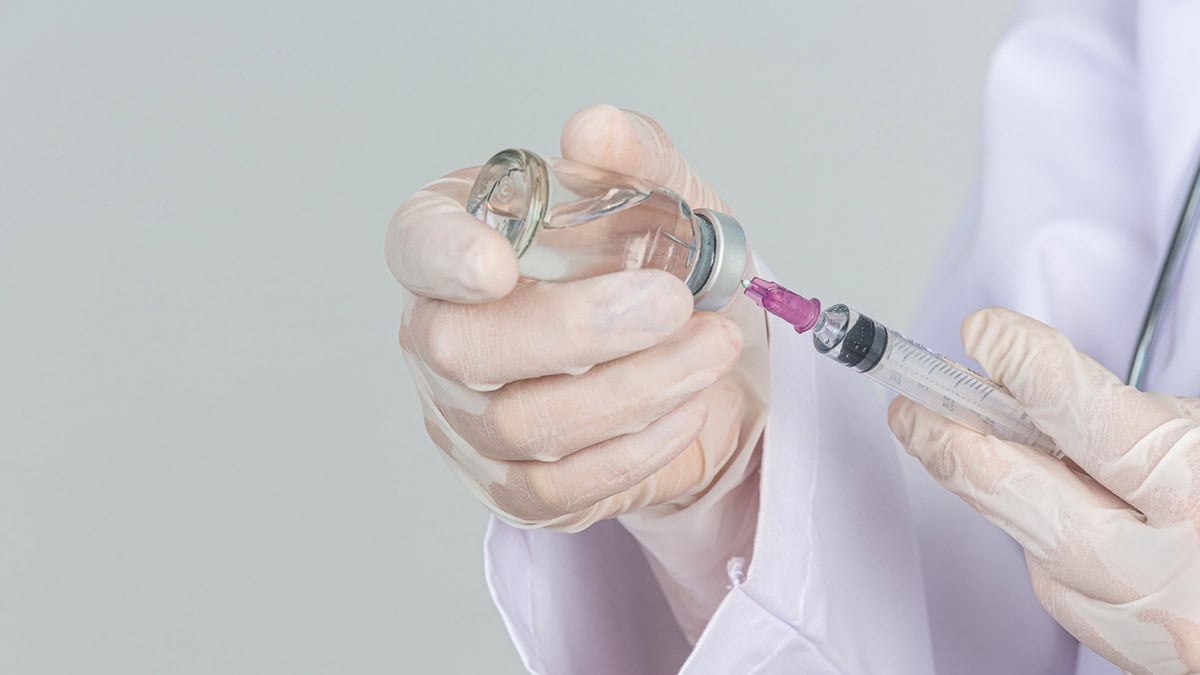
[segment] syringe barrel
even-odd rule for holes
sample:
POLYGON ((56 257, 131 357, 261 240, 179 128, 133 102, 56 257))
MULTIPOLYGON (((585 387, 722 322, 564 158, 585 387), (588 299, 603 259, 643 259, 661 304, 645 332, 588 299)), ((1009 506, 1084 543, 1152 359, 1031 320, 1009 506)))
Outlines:
POLYGON ((824 310, 812 332, 817 351, 838 362, 956 422, 980 432, 1040 449, 1055 457, 1062 457, 1053 440, 1039 429, 1017 400, 999 384, 950 359, 935 353, 882 324, 840 303, 824 310))

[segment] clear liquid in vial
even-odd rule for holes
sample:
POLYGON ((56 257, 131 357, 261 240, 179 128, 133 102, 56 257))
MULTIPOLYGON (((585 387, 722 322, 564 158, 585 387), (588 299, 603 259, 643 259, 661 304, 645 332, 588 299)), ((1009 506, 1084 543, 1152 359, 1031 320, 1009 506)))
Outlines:
POLYGON ((551 208, 533 244, 520 259, 520 272, 527 278, 560 281, 586 278, 622 270, 649 267, 664 270, 683 280, 687 279, 698 258, 700 244, 693 214, 674 194, 657 188, 646 191, 614 187, 602 196, 560 204, 551 208))

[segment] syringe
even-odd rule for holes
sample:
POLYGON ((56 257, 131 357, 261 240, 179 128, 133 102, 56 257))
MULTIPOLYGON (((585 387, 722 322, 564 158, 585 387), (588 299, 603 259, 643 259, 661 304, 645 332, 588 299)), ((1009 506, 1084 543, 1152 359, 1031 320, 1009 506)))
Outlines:
POLYGON ((1057 458, 1064 457, 1051 438, 1038 429, 1018 401, 998 383, 948 358, 935 353, 882 324, 840 303, 821 311, 819 300, 804 298, 775 283, 755 278, 742 281, 746 295, 769 312, 792 324, 799 334, 813 329, 813 344, 818 352, 840 363, 950 419, 980 432, 1040 449, 1057 458))

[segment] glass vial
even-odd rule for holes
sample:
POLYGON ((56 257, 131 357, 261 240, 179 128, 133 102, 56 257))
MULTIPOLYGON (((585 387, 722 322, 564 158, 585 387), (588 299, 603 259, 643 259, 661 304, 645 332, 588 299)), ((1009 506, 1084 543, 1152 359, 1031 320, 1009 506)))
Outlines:
POLYGON ((703 209, 693 210, 682 198, 671 190, 631 177, 560 158, 543 158, 527 150, 509 149, 495 154, 481 170, 468 199, 467 210, 509 239, 519 258, 519 271, 524 278, 548 281, 569 281, 618 271, 648 267, 665 270, 682 280, 692 292, 698 310, 718 310, 736 296, 750 260, 742 227, 729 215, 703 209))

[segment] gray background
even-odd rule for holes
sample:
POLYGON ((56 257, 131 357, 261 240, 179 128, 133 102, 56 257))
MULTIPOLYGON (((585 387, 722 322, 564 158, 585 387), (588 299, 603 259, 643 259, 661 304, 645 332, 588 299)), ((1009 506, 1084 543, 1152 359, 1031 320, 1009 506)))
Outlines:
POLYGON ((0 673, 278 673, 517 672, 520 667, 482 581, 480 538, 486 516, 455 483, 426 438, 395 342, 400 294, 382 263, 383 231, 393 209, 421 182, 515 144, 555 153, 561 120, 586 103, 608 102, 645 111, 662 121, 701 172, 720 188, 780 277, 816 294, 867 307, 882 320, 904 324, 974 178, 985 62, 1014 5, 949 0, 725 3, 712 2, 404 3, 330 9, 240 3, 59 5, 9 0, 0 14, 0 673), (844 271, 853 255, 869 273, 844 271))

